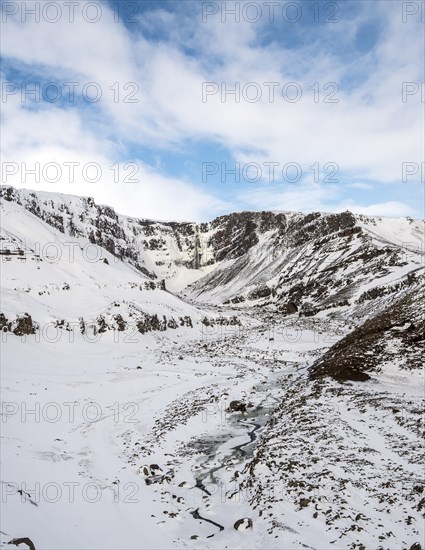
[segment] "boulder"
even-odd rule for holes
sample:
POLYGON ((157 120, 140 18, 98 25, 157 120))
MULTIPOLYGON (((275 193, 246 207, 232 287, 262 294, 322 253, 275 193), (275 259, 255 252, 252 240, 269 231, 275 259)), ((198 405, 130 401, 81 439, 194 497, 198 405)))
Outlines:
POLYGON ((240 531, 242 531, 253 528, 253 523, 251 518, 246 518, 238 519, 234 524, 234 529, 240 531))
POLYGON ((287 303, 286 308, 288 314, 293 314, 297 312, 298 312, 298 308, 295 302, 291 301, 287 303))
POLYGON ((232 412, 246 412, 246 408, 247 408, 245 403, 239 400, 235 400, 230 402, 229 409, 232 412))

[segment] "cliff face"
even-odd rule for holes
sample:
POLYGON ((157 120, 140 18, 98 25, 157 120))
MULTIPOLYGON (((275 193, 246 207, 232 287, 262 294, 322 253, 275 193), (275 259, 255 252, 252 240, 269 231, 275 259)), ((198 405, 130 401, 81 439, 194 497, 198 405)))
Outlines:
POLYGON ((1 187, 0 195, 5 201, 14 202, 66 236, 87 238, 90 242, 103 248, 119 259, 133 266, 148 277, 154 279, 171 277, 177 265, 191 264, 194 245, 195 224, 170 222, 166 223, 135 219, 119 215, 109 206, 97 205, 92 198, 46 193, 37 193, 25 190, 19 190, 9 187, 1 187))
POLYGON ((423 272, 424 246, 424 221, 407 219, 393 219, 356 215, 346 212, 339 214, 256 213, 245 212, 217 218, 210 225, 216 229, 208 241, 217 263, 211 272, 185 289, 184 294, 194 299, 238 306, 266 305, 281 313, 296 311, 302 316, 351 310, 352 315, 365 316, 372 303, 385 296, 385 301, 395 298, 400 290, 409 286, 423 272))
POLYGON ((164 222, 132 218, 117 214, 111 207, 98 205, 90 198, 19 190, 9 187, 1 187, 1 196, 4 201, 14 202, 66 236, 87 239, 152 279, 165 280, 168 289, 182 292, 183 296, 196 300, 218 304, 226 303, 240 307, 267 304, 283 314, 295 306, 300 315, 311 315, 340 308, 351 308, 363 316, 370 301, 386 295, 387 300, 409 284, 407 274, 420 275, 425 255, 424 240, 424 222, 407 218, 394 219, 355 215, 349 212, 334 214, 313 213, 305 215, 300 213, 244 212, 221 216, 208 223, 197 224, 193 223, 164 222))

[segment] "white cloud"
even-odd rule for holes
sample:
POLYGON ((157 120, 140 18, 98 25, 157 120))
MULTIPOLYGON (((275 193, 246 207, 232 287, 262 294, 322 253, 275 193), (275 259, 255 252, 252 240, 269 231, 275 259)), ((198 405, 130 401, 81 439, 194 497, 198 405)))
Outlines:
POLYGON ((197 188, 190 183, 153 172, 151 168, 138 159, 131 163, 117 163, 111 164, 111 160, 99 154, 91 155, 59 147, 48 147, 22 151, 22 158, 14 156, 12 161, 6 158, 3 161, 2 183, 19 188, 25 188, 83 196, 93 196, 98 203, 113 206, 116 211, 135 217, 162 220, 193 221, 203 221, 214 215, 230 209, 230 205, 208 193, 197 188), (16 173, 11 174, 12 169, 16 163, 16 173), (6 166, 10 169, 9 174, 4 171, 6 166))
POLYGON ((412 209, 407 205, 401 202, 395 201, 390 201, 368 205, 361 205, 350 201, 342 202, 333 209, 334 212, 341 211, 350 210, 351 212, 370 215, 375 215, 391 217, 400 217, 412 215, 412 209))
POLYGON ((374 188, 374 186, 370 184, 361 182, 356 182, 354 183, 348 184, 348 187, 356 189, 370 190, 374 188))
MULTIPOLYGON (((184 150, 185 144, 198 140, 210 140, 229 150, 236 160, 244 162, 297 162, 308 166, 315 163, 335 162, 356 181, 363 179, 385 182, 401 181, 401 162, 423 162, 423 106, 419 97, 410 97, 407 103, 401 102, 401 82, 422 80, 423 51, 420 20, 400 23, 400 5, 382 7, 368 1, 352 18, 326 28, 326 36, 315 34, 310 43, 297 49, 288 49, 275 42, 265 45, 260 44, 262 25, 222 23, 218 17, 202 25, 200 13, 179 6, 176 16, 162 9, 148 13, 137 32, 131 33, 121 24, 114 22, 112 13, 105 8, 100 22, 91 25, 78 16, 72 25, 63 20, 56 24, 11 21, 3 25, 3 55, 25 64, 29 70, 85 82, 98 82, 103 92, 102 100, 92 108, 61 110, 54 106, 32 113, 16 103, 16 97, 9 98, 6 116, 4 152, 7 159, 53 153, 58 148, 74 156, 101 158, 112 164, 120 159, 129 144, 142 150, 144 146, 184 150), (222 101, 218 93, 204 104, 201 100, 202 84, 205 80, 228 84, 258 82, 263 90, 262 100, 257 103, 222 101), (374 18, 383 29, 374 50, 361 57, 342 59, 333 53, 330 43, 350 44, 362 24, 374 18), (264 82, 279 82, 279 95, 283 84, 296 79, 302 88, 302 97, 298 103, 287 103, 280 97, 270 104, 264 82), (359 86, 338 91, 339 103, 323 103, 323 85, 330 81, 339 83, 356 73, 363 73, 366 80, 359 86), (115 83, 137 82, 141 90, 138 103, 115 102, 110 86, 115 83), (157 28, 172 38, 168 43, 146 39, 141 32, 157 28), (315 104, 310 86, 316 81, 320 84, 320 102, 315 104), (192 48, 198 55, 190 56, 184 48, 192 48)), ((186 214, 202 215, 203 208, 219 209, 220 201, 196 188, 198 182, 177 182, 145 167, 152 182, 152 197, 157 197, 157 185, 163 186, 163 196, 174 196, 170 189, 185 189, 184 196, 193 196, 193 201, 176 196, 186 214)), ((306 188, 282 195, 281 203, 297 209, 322 207, 333 189, 310 191, 306 188)), ((271 201, 263 198, 259 187, 248 199, 254 208, 266 203, 275 210, 271 201)), ((382 204, 383 210, 397 207, 390 201, 382 204)), ((239 197, 240 202, 229 208, 237 209, 245 198, 239 197)), ((127 201, 128 207, 133 209, 134 201, 127 201)), ((162 205, 169 216, 166 200, 162 205)))
POLYGON ((328 205, 337 194, 338 190, 335 186, 331 187, 324 187, 319 185, 297 184, 291 185, 287 185, 265 186, 262 188, 245 189, 239 196, 239 200, 244 203, 246 209, 257 209, 279 211, 301 211, 305 212, 318 211, 329 211, 334 210, 328 205))

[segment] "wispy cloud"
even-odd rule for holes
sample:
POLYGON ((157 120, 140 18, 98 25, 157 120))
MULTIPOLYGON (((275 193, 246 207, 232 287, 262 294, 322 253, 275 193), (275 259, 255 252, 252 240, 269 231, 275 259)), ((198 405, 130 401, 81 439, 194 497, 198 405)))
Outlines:
MULTIPOLYGON (((114 13, 103 3, 102 18, 96 24, 85 21, 78 9, 72 25, 65 18, 56 23, 10 20, 3 24, 3 54, 8 60, 4 81, 15 78, 11 66, 19 64, 21 82, 30 82, 38 77, 78 82, 77 95, 86 83, 96 82, 103 94, 99 101, 91 104, 84 100, 71 105, 50 103, 22 104, 18 93, 3 103, 4 123, 3 158, 8 161, 43 158, 101 159, 106 165, 130 159, 139 163, 144 180, 125 192, 106 177, 90 194, 113 201, 121 211, 139 209, 139 215, 162 217, 177 217, 168 202, 187 217, 201 217, 226 209, 239 209, 249 203, 252 208, 317 209, 326 207, 328 197, 339 193, 341 208, 346 204, 382 212, 410 212, 412 207, 391 195, 395 183, 400 182, 402 162, 423 163, 423 107, 419 94, 402 103, 402 82, 422 82, 423 49, 420 19, 401 22, 401 2, 384 6, 371 2, 342 2, 337 25, 298 25, 293 33, 296 48, 280 37, 286 32, 284 24, 271 25, 265 18, 255 25, 246 21, 222 23, 220 17, 211 17, 203 24, 200 3, 158 4, 139 14, 139 24, 128 26, 114 20, 114 13), (337 163, 342 181, 337 190, 326 184, 317 187, 304 177, 300 189, 266 194, 260 185, 248 193, 227 193, 228 201, 221 200, 222 189, 215 184, 201 187, 201 165, 206 159, 199 155, 199 180, 177 180, 175 163, 158 173, 145 159, 146 151, 178 151, 184 163, 184 151, 192 148, 194 143, 209 143, 239 163, 296 162, 303 166, 337 163), (262 95, 258 102, 249 102, 242 95, 239 103, 221 91, 256 82, 262 95), (284 101, 282 87, 295 81, 303 93, 297 102, 284 101), (368 191, 367 199, 375 203, 360 207, 357 194, 354 200, 349 189, 368 191), (220 91, 201 100, 204 82, 216 83, 220 91), (365 26, 375 34, 372 47, 365 47, 360 39, 365 26), (390 184, 385 203, 381 203, 375 182, 390 184), (270 101, 270 82, 276 82, 274 101, 270 101), (325 97, 338 99, 338 103, 325 103, 325 97), (338 83, 338 90, 326 84, 338 83), (139 101, 126 103, 124 97, 139 101)), ((66 182, 58 182, 57 188, 64 192, 74 192, 66 182)), ((414 202, 413 195, 406 192, 406 200, 414 202)))

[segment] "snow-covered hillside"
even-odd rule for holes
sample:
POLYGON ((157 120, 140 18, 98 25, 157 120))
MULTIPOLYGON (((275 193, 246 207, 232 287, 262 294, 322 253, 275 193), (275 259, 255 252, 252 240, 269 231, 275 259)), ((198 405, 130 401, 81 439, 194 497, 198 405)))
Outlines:
POLYGON ((293 302, 299 311, 308 315, 322 310, 345 305, 353 306, 358 299, 362 300, 364 292, 383 285, 387 286, 396 285, 404 281, 408 273, 423 274, 425 253, 424 242, 425 222, 406 218, 402 219, 374 218, 346 213, 339 214, 290 215, 286 214, 268 215, 272 218, 266 223, 266 213, 245 215, 253 225, 252 244, 244 254, 224 261, 210 274, 189 287, 187 295, 208 301, 253 305, 267 303, 276 305, 279 310, 286 310, 288 303, 293 302))
MULTIPOLYGON (((26 190, 19 190, 3 186, 1 190, 2 201, 6 208, 7 203, 18 205, 60 232, 66 238, 65 243, 74 238, 82 238, 100 247, 153 280, 166 280, 174 291, 176 286, 184 286, 203 275, 205 271, 191 269, 207 261, 200 255, 197 265, 195 255, 195 245, 201 240, 196 223, 159 222, 148 220, 131 218, 117 214, 112 207, 96 205, 92 198, 51 193, 33 192, 26 190)), ((204 248, 203 242, 198 245, 199 250, 204 248)))
POLYGON ((424 221, 406 218, 392 219, 349 214, 245 212, 226 215, 202 224, 136 219, 117 214, 110 206, 97 206, 92 199, 1 187, 1 281, 2 381, 1 458, 2 518, 0 548, 73 549, 230 548, 400 549, 421 550, 424 538, 425 485, 423 464, 424 406, 424 221))

